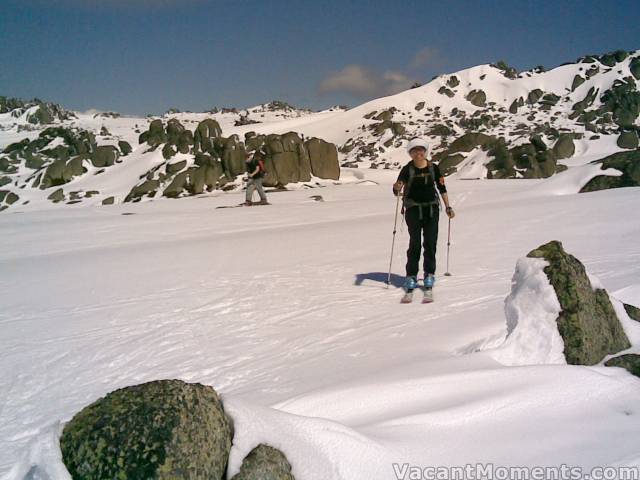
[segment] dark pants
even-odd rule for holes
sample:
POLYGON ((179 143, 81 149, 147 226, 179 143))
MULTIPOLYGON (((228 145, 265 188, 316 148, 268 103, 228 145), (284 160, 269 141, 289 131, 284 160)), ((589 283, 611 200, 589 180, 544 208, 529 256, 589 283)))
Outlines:
POLYGON ((436 266, 436 252, 438 232, 439 210, 438 206, 434 204, 433 208, 423 207, 423 211, 422 220, 420 220, 420 209, 416 206, 411 207, 405 211, 405 218, 410 237, 409 247, 407 253, 406 276, 417 276, 421 251, 421 237, 424 237, 424 261, 423 265, 425 277, 428 273, 435 274, 436 266))

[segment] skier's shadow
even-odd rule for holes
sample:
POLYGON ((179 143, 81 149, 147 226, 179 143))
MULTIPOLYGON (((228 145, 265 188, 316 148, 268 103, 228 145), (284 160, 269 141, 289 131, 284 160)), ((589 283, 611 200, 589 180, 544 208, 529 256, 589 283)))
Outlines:
MULTIPOLYGON (((356 274, 355 278, 354 285, 361 286, 365 280, 373 282, 377 282, 381 284, 386 286, 389 276, 387 272, 372 272, 370 273, 366 273, 356 274)), ((396 274, 391 274, 390 285, 397 288, 401 288, 404 283, 404 277, 396 274)))

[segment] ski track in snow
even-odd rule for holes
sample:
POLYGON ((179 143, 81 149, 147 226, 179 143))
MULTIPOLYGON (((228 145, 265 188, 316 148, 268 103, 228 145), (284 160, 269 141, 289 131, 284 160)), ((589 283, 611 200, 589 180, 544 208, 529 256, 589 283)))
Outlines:
MULTIPOLYGON (((238 202, 239 194, 108 207, 2 215, 0 247, 0 329, 0 471, 7 479, 22 478, 34 467, 51 478, 63 478, 54 441, 62 424, 83 407, 116 388, 161 378, 175 378, 212 385, 220 393, 238 428, 230 463, 230 476, 257 441, 266 441, 285 451, 299 479, 393 478, 391 462, 411 461, 424 466, 486 460, 524 464, 574 462, 583 466, 636 461, 640 456, 634 444, 640 425, 637 403, 640 381, 620 369, 550 365, 504 367, 490 356, 503 343, 506 332, 505 304, 517 260, 536 246, 556 238, 612 291, 627 292, 624 300, 640 305, 634 289, 640 275, 639 224, 634 219, 640 204, 640 189, 631 188, 577 195, 548 196, 535 192, 541 181, 448 181, 457 216, 452 223, 451 277, 445 277, 447 220, 441 215, 435 304, 399 305, 401 289, 385 286, 395 203, 389 192, 395 172, 371 171, 364 175, 381 185, 341 185, 322 188, 325 203, 308 202, 309 190, 271 194, 271 208, 215 210, 216 206, 238 202)), ((393 270, 396 280, 403 274, 407 237, 406 228, 398 228, 393 270)))

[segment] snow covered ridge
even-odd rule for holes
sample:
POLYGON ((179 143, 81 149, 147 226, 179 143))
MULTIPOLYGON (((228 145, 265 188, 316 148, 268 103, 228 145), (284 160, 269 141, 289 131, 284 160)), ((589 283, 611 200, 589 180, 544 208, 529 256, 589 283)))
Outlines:
MULTIPOLYGON (((404 145, 414 136, 425 137, 432 145, 433 156, 444 173, 462 179, 547 178, 577 168, 580 172, 569 172, 570 177, 585 179, 571 193, 640 184, 634 169, 637 155, 640 106, 640 51, 618 51, 600 56, 588 56, 545 72, 541 67, 520 74, 503 63, 483 65, 438 77, 425 85, 348 109, 336 106, 319 113, 275 101, 245 109, 218 108, 202 113, 180 112, 173 108, 162 117, 132 118, 109 112, 70 113, 50 104, 33 104, 0 96, 0 142, 0 149, 26 139, 35 140, 42 131, 41 119, 66 128, 84 130, 96 136, 98 144, 118 148, 122 141, 132 146, 126 161, 98 174, 85 162, 83 174, 74 174, 62 184, 38 190, 24 180, 40 174, 26 158, 11 158, 14 147, 0 154, 0 207, 11 211, 35 209, 71 204, 98 205, 154 198, 169 187, 169 197, 179 197, 219 188, 241 188, 241 181, 234 169, 226 169, 225 181, 221 183, 218 168, 207 159, 196 161, 195 152, 176 151, 174 160, 188 170, 208 163, 214 172, 182 175, 171 189, 174 174, 167 176, 169 147, 162 147, 163 155, 138 141, 153 120, 176 121, 186 130, 195 131, 204 120, 217 122, 221 137, 231 139, 236 151, 270 135, 289 135, 289 141, 275 145, 268 156, 271 172, 285 171, 281 178, 271 178, 271 184, 298 184, 309 181, 308 152, 297 153, 296 158, 276 154, 297 152, 307 137, 324 141, 320 155, 332 164, 336 155, 325 146, 330 143, 338 148, 337 161, 341 167, 397 169, 407 161, 404 145), (624 151, 630 155, 603 162, 603 173, 585 165, 624 151)), ((334 166, 331 173, 313 174, 312 187, 321 179, 337 179, 334 166)))
POLYGON ((344 114, 351 115, 350 137, 342 142, 341 151, 350 163, 392 168, 401 164, 402 154, 395 154, 412 136, 423 136, 433 142, 435 157, 447 173, 457 173, 462 178, 543 178, 562 170, 570 163, 566 159, 588 149, 591 142, 602 138, 614 140, 610 154, 621 148, 633 149, 637 147, 640 64, 640 52, 620 52, 598 56, 583 57, 575 63, 561 66, 549 71, 538 69, 518 74, 504 65, 483 65, 440 77, 421 87, 367 103, 344 114))

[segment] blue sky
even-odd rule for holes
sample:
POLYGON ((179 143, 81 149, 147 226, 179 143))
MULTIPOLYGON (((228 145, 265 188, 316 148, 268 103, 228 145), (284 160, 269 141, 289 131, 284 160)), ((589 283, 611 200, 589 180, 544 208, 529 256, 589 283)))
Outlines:
POLYGON ((199 112, 216 106, 244 107, 276 99, 316 109, 336 104, 354 105, 404 88, 414 81, 427 82, 432 76, 502 59, 521 70, 541 65, 550 68, 590 53, 603 53, 617 49, 640 49, 640 1, 444 1, 326 1, 94 0, 2 0, 0 23, 0 95, 50 100, 76 110, 95 108, 131 114, 162 113, 171 107, 199 112))

